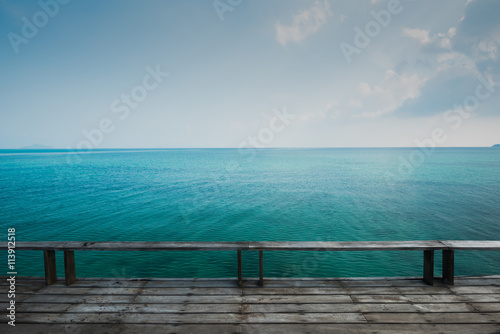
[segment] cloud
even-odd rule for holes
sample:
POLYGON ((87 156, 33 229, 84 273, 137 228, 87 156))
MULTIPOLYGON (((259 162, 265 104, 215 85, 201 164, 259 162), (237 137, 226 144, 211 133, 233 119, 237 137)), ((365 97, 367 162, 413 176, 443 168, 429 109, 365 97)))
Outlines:
POLYGON ((435 49, 451 49, 452 47, 451 39, 455 36, 456 32, 456 28, 452 27, 445 33, 440 33, 430 36, 430 31, 423 29, 417 29, 403 28, 403 36, 409 37, 417 40, 420 44, 424 45, 431 46, 435 49))
POLYGON ((372 88, 369 84, 365 82, 360 82, 362 83, 359 83, 356 89, 357 93, 363 98, 374 95, 374 94, 378 94, 382 92, 382 88, 380 86, 376 86, 376 85, 372 88))
POLYGON ((500 44, 500 21, 498 21, 498 13, 500 9, 500 1, 494 0, 485 0, 481 1, 469 1, 465 9, 465 15, 456 23, 456 27, 449 28, 447 32, 434 34, 430 31, 417 29, 403 29, 403 35, 418 40, 421 52, 417 53, 419 60, 424 60, 431 65, 432 71, 427 73, 427 81, 420 91, 420 96, 416 99, 407 100, 402 107, 398 108, 398 112, 410 114, 426 115, 442 112, 456 103, 463 100, 465 96, 472 94, 477 84, 477 77, 491 75, 495 78, 500 77, 500 68, 498 64, 500 44))
POLYGON ((479 62, 488 62, 492 61, 496 62, 498 59, 498 50, 500 47, 500 22, 498 19, 498 13, 500 10, 500 1, 492 0, 486 0, 482 1, 474 1, 468 3, 463 20, 457 25, 456 34, 452 41, 454 51, 461 52, 473 58, 479 62))
POLYGON ((405 28, 403 31, 403 35, 406 36, 416 39, 422 44, 428 43, 430 41, 429 34, 429 30, 419 29, 411 29, 405 28))
POLYGON ((372 86, 365 82, 360 82, 356 90, 361 100, 360 100, 365 108, 363 113, 353 116, 356 118, 372 118, 381 116, 392 112, 404 104, 407 100, 416 98, 420 96, 420 91, 428 79, 427 77, 422 77, 416 74, 399 74, 392 70, 387 70, 383 81, 376 85, 372 86))
POLYGON ((316 1, 312 7, 301 12, 293 16, 293 22, 290 26, 283 25, 278 21, 276 24, 276 39, 281 45, 286 46, 287 43, 292 42, 296 43, 300 42, 312 34, 316 33, 322 25, 326 24, 328 16, 332 15, 328 1, 324 0, 324 2, 316 1))

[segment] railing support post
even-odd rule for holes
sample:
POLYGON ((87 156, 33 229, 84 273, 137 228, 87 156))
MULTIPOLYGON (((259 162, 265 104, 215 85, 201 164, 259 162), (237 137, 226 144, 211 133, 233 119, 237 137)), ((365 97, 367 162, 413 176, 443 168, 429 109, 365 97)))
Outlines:
POLYGON ((264 285, 263 272, 263 250, 259 251, 259 285, 262 286, 264 285))
POLYGON ((454 285, 454 250, 443 250, 442 262, 443 282, 444 283, 450 285, 454 285))
POLYGON ((75 282, 76 281, 75 260, 74 255, 74 251, 64 251, 64 255, 65 275, 65 284, 68 286, 75 282))
POLYGON ((242 286, 242 263, 241 250, 237 250, 238 269, 238 286, 242 286))
POLYGON ((55 251, 53 250, 44 250, 44 259, 45 277, 45 281, 47 285, 50 285, 54 283, 57 279, 56 268, 56 264, 55 251))
POLYGON ((434 284, 434 251, 432 250, 424 250, 424 268, 423 279, 426 284, 433 286, 434 284))

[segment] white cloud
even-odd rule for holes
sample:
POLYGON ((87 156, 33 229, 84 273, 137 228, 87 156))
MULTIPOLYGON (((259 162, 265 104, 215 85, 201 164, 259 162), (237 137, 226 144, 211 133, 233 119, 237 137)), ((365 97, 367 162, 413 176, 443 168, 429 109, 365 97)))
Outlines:
POLYGON ((327 21, 327 17, 332 15, 328 1, 324 0, 324 2, 316 1, 312 7, 301 12, 293 16, 293 22, 290 26, 283 25, 279 22, 276 23, 276 38, 278 42, 284 46, 289 42, 299 43, 310 35, 316 33, 322 25, 324 25, 327 21))
POLYGON ((366 108, 366 111, 359 115, 354 116, 357 118, 372 118, 387 114, 392 112, 402 105, 406 100, 416 98, 420 96, 420 90, 428 79, 415 74, 411 75, 407 74, 399 74, 392 70, 387 70, 385 74, 384 80, 377 85, 371 86, 365 82, 361 82, 357 88, 357 93, 361 96, 361 100, 366 108))
POLYGON ((405 28, 403 31, 403 35, 406 36, 416 39, 422 44, 426 44, 430 41, 429 34, 429 30, 419 29, 413 29, 405 28))
POLYGON ((341 113, 341 111, 337 108, 340 104, 336 101, 332 101, 334 102, 329 103, 325 106, 324 111, 320 111, 319 113, 319 117, 320 119, 324 119, 328 117, 327 116, 333 119, 337 118, 341 113))
POLYGON ((418 40, 420 44, 427 44, 432 43, 444 49, 451 49, 452 45, 451 40, 456 34, 456 28, 452 26, 447 33, 439 33, 431 37, 429 30, 421 29, 413 29, 407 28, 403 29, 403 36, 405 36, 418 40))
POLYGON ((436 70, 436 73, 447 70, 451 68, 465 70, 471 73, 478 74, 480 73, 477 70, 475 61, 466 55, 458 52, 452 51, 453 52, 448 52, 437 54, 436 60, 439 64, 436 70))
POLYGON ((363 97, 363 98, 377 94, 382 92, 382 87, 375 85, 372 89, 369 84, 365 82, 360 82, 362 83, 359 83, 356 89, 357 93, 363 97))
POLYGON ((479 44, 479 49, 482 53, 483 59, 490 59, 495 60, 497 59, 498 49, 499 44, 495 41, 494 40, 490 40, 486 41, 487 40, 482 40, 479 44))

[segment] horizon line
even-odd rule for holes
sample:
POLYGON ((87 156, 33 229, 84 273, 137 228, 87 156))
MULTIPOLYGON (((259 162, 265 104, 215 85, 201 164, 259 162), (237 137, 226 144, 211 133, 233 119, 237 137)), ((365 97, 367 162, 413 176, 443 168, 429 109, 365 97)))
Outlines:
POLYGON ((89 152, 103 150, 155 150, 178 149, 254 149, 258 150, 275 149, 357 149, 355 148, 364 149, 372 148, 374 149, 378 148, 382 149, 409 148, 425 149, 430 148, 492 148, 500 144, 495 144, 490 146, 436 146, 432 147, 410 146, 291 146, 269 147, 241 147, 243 148, 235 147, 153 147, 142 147, 138 148, 126 147, 110 147, 87 149, 65 148, 54 148, 50 147, 38 148, 0 148, 0 150, 46 151, 55 150, 74 152, 89 152))

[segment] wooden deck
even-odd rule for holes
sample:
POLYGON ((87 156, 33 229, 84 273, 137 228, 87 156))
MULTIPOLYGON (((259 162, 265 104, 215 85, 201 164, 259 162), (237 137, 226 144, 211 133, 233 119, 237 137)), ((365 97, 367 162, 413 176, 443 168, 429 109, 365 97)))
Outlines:
POLYGON ((236 279, 101 279, 78 278, 71 286, 65 286, 63 279, 47 286, 44 278, 16 277, 16 327, 7 326, 6 308, 7 304, 7 281, 4 275, 0 284, 3 291, 0 295, 2 313, 0 333, 139 333, 143 334, 164 333, 396 333, 500 333, 500 276, 476 277, 455 277, 455 286, 444 285, 437 279, 434 286, 426 285, 421 278, 318 279, 292 278, 265 278, 265 287, 260 287, 258 279, 244 279, 240 288, 236 279))

